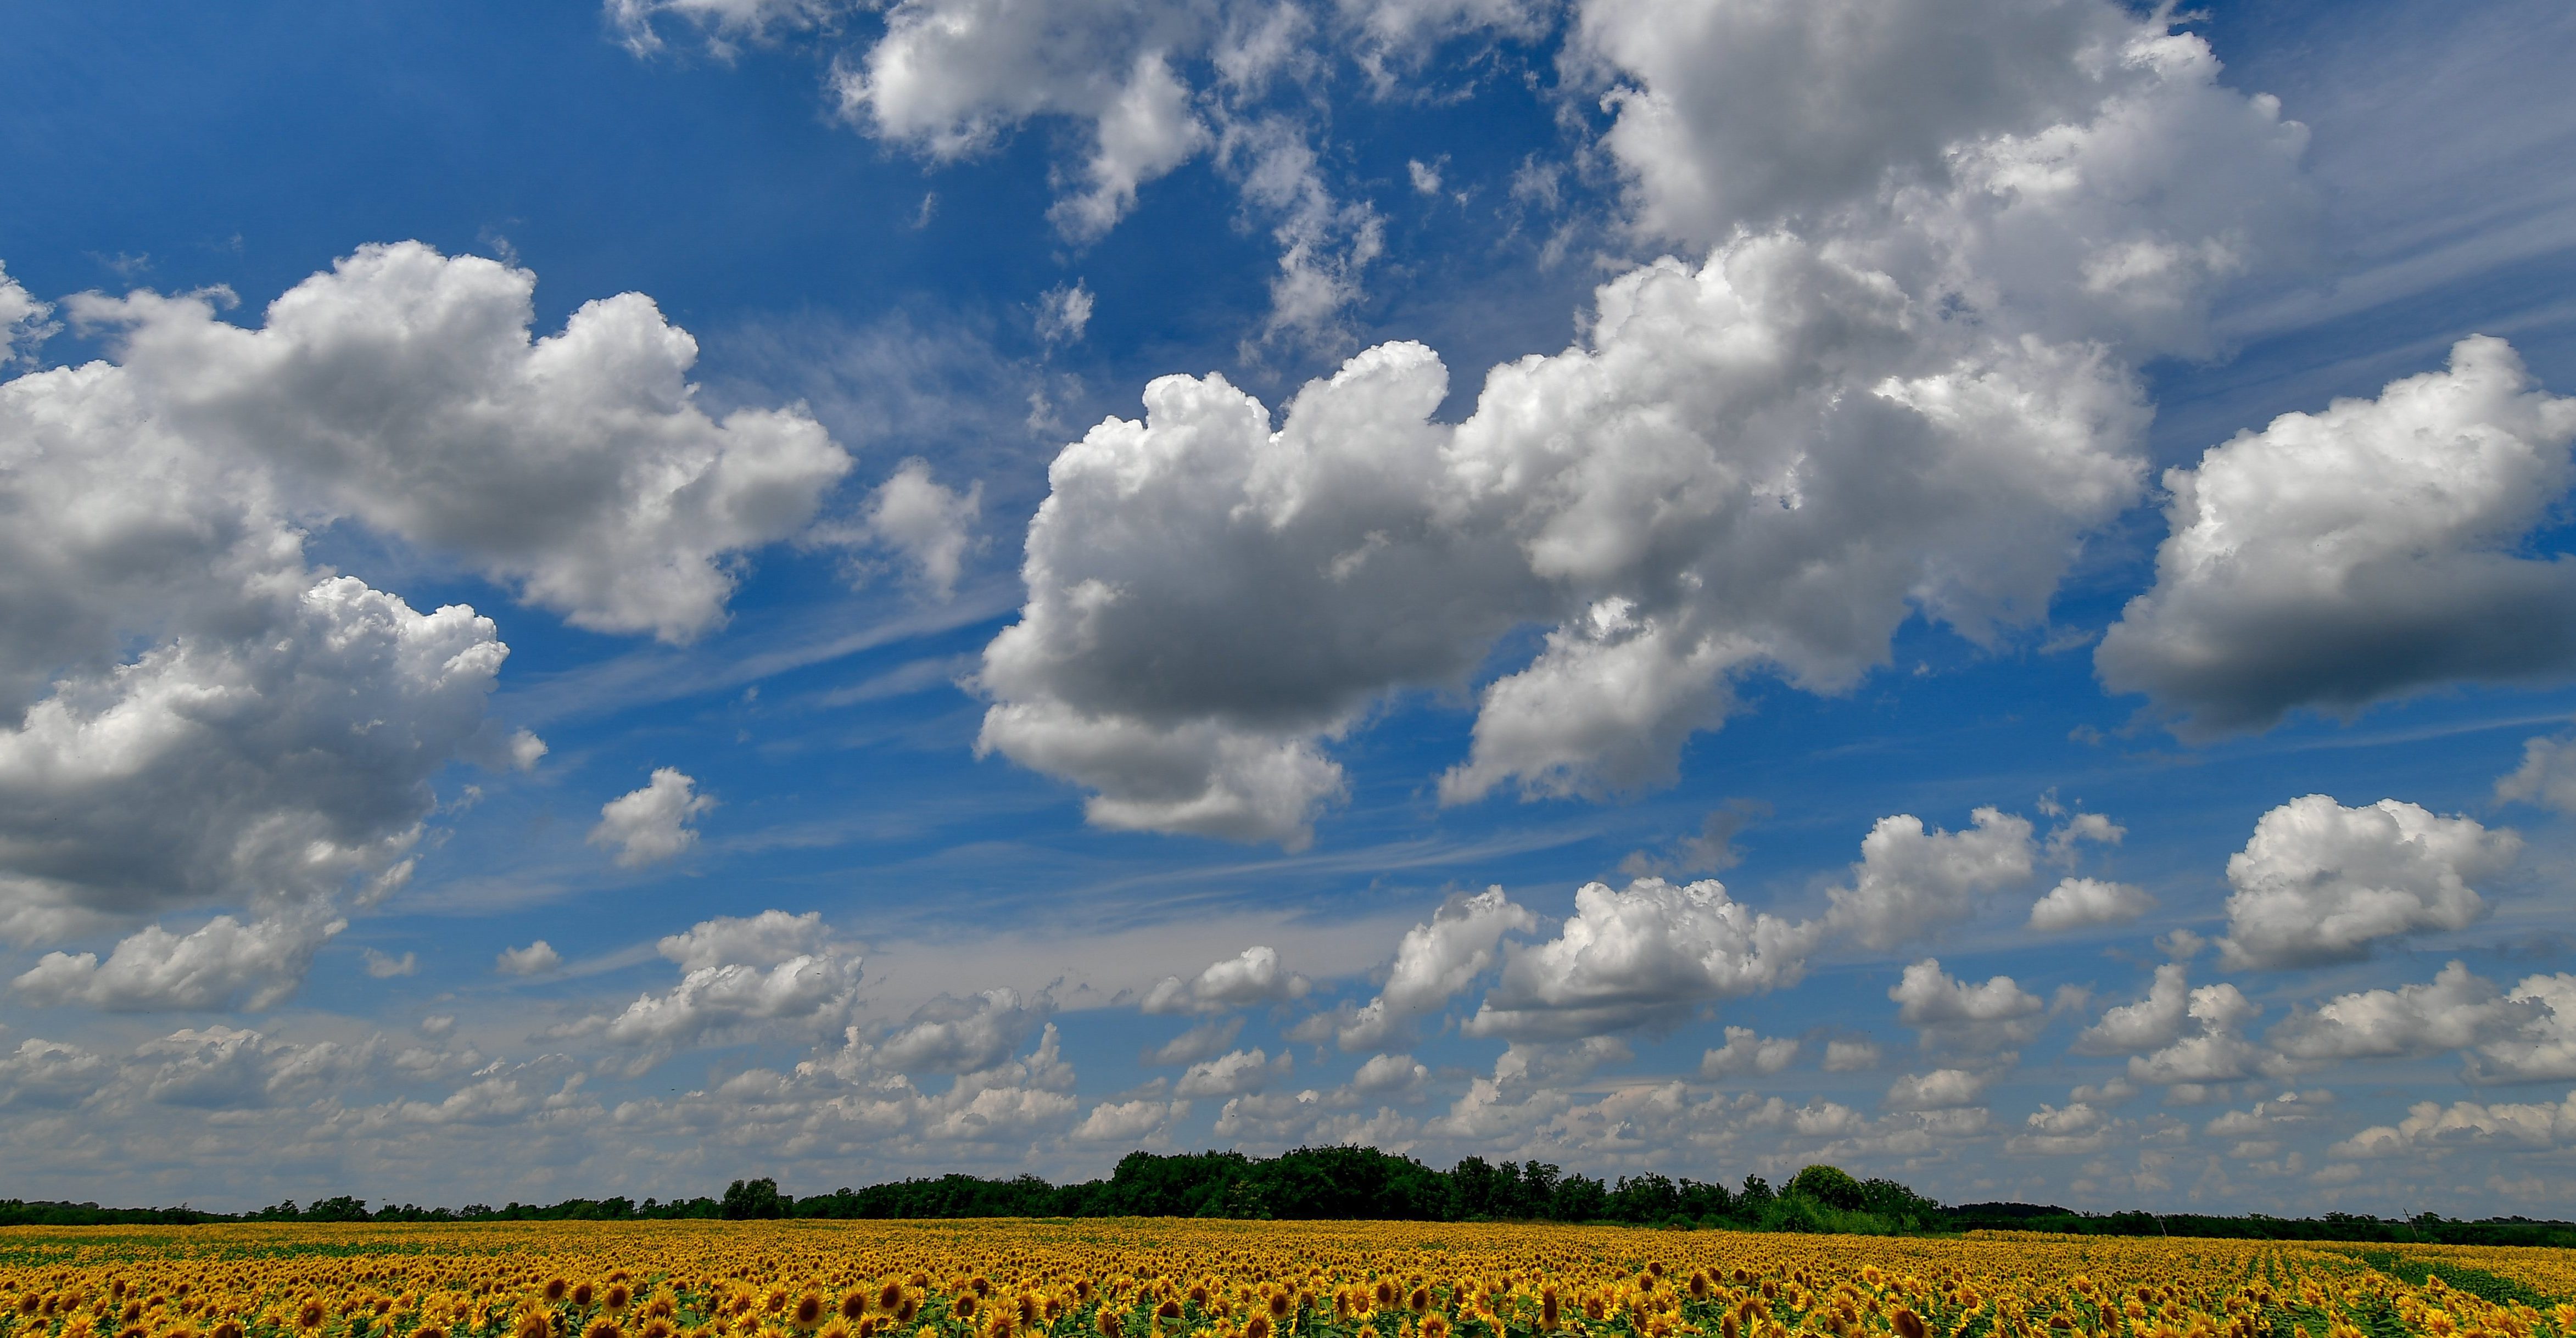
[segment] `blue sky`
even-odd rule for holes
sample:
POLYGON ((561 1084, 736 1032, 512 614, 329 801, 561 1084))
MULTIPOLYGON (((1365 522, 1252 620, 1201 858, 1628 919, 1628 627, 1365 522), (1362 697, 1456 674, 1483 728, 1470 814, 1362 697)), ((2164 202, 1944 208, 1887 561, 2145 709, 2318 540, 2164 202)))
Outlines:
POLYGON ((2576 417, 2576 106, 2558 88, 2576 33, 2564 5, 2222 4, 2189 15, 2080 0, 1774 6, 1743 0, 899 0, 612 0, 604 6, 92 5, 0 17, 0 1074, 15 1195, 236 1207, 340 1192, 422 1202, 691 1194, 754 1173, 801 1192, 947 1169, 1089 1177, 1129 1150, 1334 1142, 1734 1180, 1826 1160, 1951 1198, 2272 1211, 2532 1212, 2576 1193, 2576 945, 2567 896, 2576 787, 2576 568, 2565 558, 2576 417))

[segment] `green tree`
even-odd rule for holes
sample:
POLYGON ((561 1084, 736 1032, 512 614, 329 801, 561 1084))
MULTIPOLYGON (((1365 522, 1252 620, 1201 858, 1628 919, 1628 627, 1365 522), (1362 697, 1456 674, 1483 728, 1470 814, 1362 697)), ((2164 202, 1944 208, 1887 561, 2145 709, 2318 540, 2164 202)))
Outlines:
POLYGON ((1838 1168, 1828 1165, 1809 1165, 1797 1173, 1786 1187, 1785 1194, 1793 1196, 1804 1196, 1824 1206, 1847 1211, 1862 1209, 1866 1197, 1862 1186, 1855 1178, 1838 1168))
POLYGON ((730 1220, 773 1219, 785 1216, 786 1207, 774 1178, 765 1177, 755 1180, 735 1180, 728 1186, 721 1200, 721 1216, 730 1220))

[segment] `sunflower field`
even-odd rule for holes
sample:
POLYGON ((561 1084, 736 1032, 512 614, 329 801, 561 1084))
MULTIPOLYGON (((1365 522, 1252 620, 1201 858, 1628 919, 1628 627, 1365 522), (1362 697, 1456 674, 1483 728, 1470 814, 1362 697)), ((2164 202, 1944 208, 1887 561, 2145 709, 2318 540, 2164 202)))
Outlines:
POLYGON ((2576 1338, 2576 1252, 2498 1247, 2325 1245, 1994 1234, 1941 1239, 1680 1232, 1544 1225, 1141 1220, 1012 1222, 533 1223, 0 1230, 0 1338, 1532 1338, 1557 1334, 1616 1338, 2328 1338, 2576 1338))

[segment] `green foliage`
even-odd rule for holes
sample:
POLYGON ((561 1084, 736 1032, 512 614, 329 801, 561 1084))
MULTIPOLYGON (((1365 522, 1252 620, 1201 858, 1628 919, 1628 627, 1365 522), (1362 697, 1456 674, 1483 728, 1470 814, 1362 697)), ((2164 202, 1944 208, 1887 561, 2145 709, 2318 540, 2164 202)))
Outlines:
MULTIPOLYGON (((799 1198, 782 1193, 773 1177, 734 1180, 720 1197, 636 1203, 623 1197, 452 1209, 389 1204, 369 1212, 363 1199, 337 1195, 301 1208, 292 1200, 235 1217, 187 1209, 102 1209, 98 1205, 0 1200, 0 1225, 83 1226, 249 1220, 310 1222, 524 1220, 1198 1217, 1261 1220, 1557 1221, 1863 1235, 1936 1234, 1995 1229, 2115 1236, 2168 1235, 2401 1245, 2415 1243, 2576 1246, 2576 1224, 2515 1218, 2459 1223, 2428 1214, 2396 1221, 2336 1213, 2313 1219, 2119 1213, 2092 1216, 2049 1205, 1983 1203, 1947 1208, 1890 1179, 1860 1180, 1831 1165, 1808 1166, 1777 1190, 1760 1176, 1747 1175, 1739 1188, 1647 1172, 1607 1182, 1540 1161, 1492 1163, 1471 1155, 1447 1171, 1370 1147, 1301 1148, 1266 1159, 1231 1151, 1126 1155, 1106 1179, 1057 1186, 1032 1174, 997 1180, 959 1174, 909 1179, 799 1198)), ((2419 1282, 2428 1271, 2456 1289, 2490 1299, 2526 1299, 2514 1283, 2474 1269, 2404 1257, 2392 1249, 2356 1251, 2356 1261, 2419 1282)))
POLYGON ((1846 1172, 1829 1165, 1817 1164, 1805 1167, 1792 1178, 1785 1191, 1788 1196, 1804 1196, 1827 1208, 1855 1212, 1863 1207, 1863 1195, 1860 1183, 1846 1172))
POLYGON ((735 1180, 727 1188, 721 1201, 721 1216, 730 1220, 777 1219, 788 1215, 789 1202, 781 1196, 775 1178, 764 1177, 756 1180, 735 1180))
POLYGON ((2486 1271, 2439 1259, 2406 1258, 2394 1251, 2364 1250, 2353 1251, 2354 1256, 2375 1270, 2414 1286, 2422 1286, 2428 1276, 2439 1278, 2445 1286, 2495 1304, 2520 1303, 2542 1308, 2552 1303, 2551 1299, 2517 1282, 2486 1271))

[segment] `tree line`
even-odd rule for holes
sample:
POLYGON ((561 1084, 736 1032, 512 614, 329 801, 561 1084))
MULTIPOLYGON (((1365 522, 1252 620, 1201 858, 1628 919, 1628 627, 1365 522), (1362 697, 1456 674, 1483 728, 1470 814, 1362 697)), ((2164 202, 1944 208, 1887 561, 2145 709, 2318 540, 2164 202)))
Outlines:
POLYGON ((219 1221, 390 1222, 569 1220, 1181 1217, 1293 1219, 1577 1222, 1649 1227, 1887 1235, 1998 1229, 2101 1235, 2166 1235, 2301 1240, 2576 1246, 2576 1224, 2513 1217, 2462 1223, 2430 1214, 2392 1220, 2336 1212, 2308 1219, 2215 1215, 2084 1214, 2049 1205, 1986 1203, 1946 1207, 1891 1179, 1860 1179, 1829 1165, 1808 1166, 1776 1189, 1760 1176, 1746 1176, 1739 1186, 1648 1173, 1603 1180, 1543 1162, 1464 1158, 1448 1171, 1368 1147, 1322 1147, 1257 1158, 1238 1152, 1130 1153, 1107 1178, 1059 1185, 1038 1177, 990 1178, 951 1173, 793 1197, 768 1177, 735 1180, 722 1194, 681 1200, 569 1199, 553 1204, 470 1205, 457 1209, 388 1203, 371 1211, 363 1199, 342 1195, 301 1207, 292 1200, 240 1215, 189 1209, 106 1209, 94 1204, 0 1200, 0 1225, 182 1224, 219 1221))

